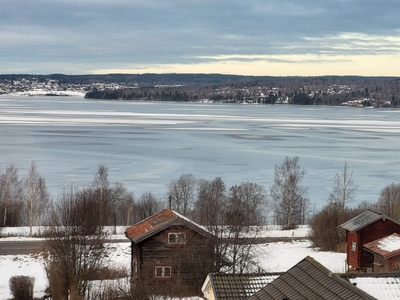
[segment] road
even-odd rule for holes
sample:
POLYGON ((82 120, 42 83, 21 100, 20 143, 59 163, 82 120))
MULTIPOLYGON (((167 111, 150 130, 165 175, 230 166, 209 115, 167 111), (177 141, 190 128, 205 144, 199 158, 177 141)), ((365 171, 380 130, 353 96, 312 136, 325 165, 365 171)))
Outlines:
MULTIPOLYGON (((41 248, 43 244, 43 240, 32 240, 10 241, 0 240, 0 255, 14 255, 33 254, 39 252, 40 252, 41 248)), ((129 239, 114 239, 116 240, 111 240, 108 242, 114 243, 118 243, 125 242, 129 243, 129 239)))
MULTIPOLYGON (((43 240, 32 240, 10 241, 0 240, 0 255, 15 255, 32 254, 40 252, 41 248, 43 244, 43 240)), ((259 237, 254 240, 250 240, 255 244, 260 244, 278 242, 280 241, 285 242, 289 242, 293 240, 297 240, 308 239, 307 237, 259 237)), ((124 242, 129 243, 129 240, 125 239, 114 239, 109 241, 111 243, 120 243, 124 242)))

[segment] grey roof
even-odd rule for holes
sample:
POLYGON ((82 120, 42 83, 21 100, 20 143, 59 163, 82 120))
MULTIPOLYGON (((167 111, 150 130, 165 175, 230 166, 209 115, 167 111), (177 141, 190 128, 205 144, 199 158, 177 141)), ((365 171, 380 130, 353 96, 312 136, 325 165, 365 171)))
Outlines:
POLYGON ((284 273, 258 273, 236 274, 213 273, 208 275, 211 283, 215 298, 215 300, 245 300, 247 299, 262 288, 284 273))
POLYGON ((398 299, 400 298, 400 272, 392 272, 390 273, 365 273, 349 274, 351 273, 342 274, 341 277, 347 280, 351 283, 367 293, 379 299, 385 300, 398 299))
POLYGON ((295 300, 317 299, 326 300, 330 299, 341 300, 371 300, 375 298, 354 286, 350 283, 338 275, 331 272, 311 257, 307 257, 296 265, 272 282, 253 295, 249 300, 267 300, 284 299, 295 300))
MULTIPOLYGON (((340 225, 339 226, 349 231, 354 232, 355 232, 381 219, 385 220, 390 218, 387 217, 387 216, 381 213, 376 212, 369 210, 368 210, 355 217, 340 225)), ((390 220, 394 222, 394 221, 390 219, 390 220)))

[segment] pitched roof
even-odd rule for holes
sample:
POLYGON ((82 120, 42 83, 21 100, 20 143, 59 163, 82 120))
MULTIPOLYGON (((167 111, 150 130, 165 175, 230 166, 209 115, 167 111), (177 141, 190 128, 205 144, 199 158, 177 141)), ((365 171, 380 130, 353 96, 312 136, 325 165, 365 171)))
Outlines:
POLYGON ((339 226, 349 231, 354 232, 355 232, 377 221, 382 219, 384 222, 387 218, 396 223, 397 223, 383 214, 369 210, 368 210, 364 212, 355 217, 340 225, 339 226))
POLYGON ((372 273, 342 274, 341 276, 360 289, 378 299, 386 300, 399 299, 400 295, 400 273, 396 272, 392 273, 372 273))
POLYGON ((354 286, 350 283, 342 278, 337 274, 331 272, 311 257, 307 257, 282 275, 253 295, 249 300, 290 299, 302 300, 303 299, 333 299, 337 300, 341 299, 346 300, 369 300, 375 298, 354 286))
POLYGON ((257 273, 235 274, 213 273, 208 275, 202 289, 203 293, 206 293, 210 284, 216 300, 244 300, 251 296, 255 293, 284 273, 257 273))
POLYGON ((126 229, 124 234, 131 240, 135 243, 138 243, 156 234, 172 225, 184 225, 197 232, 207 237, 212 238, 216 238, 202 226, 197 224, 189 219, 172 210, 168 208, 143 220, 126 229))
POLYGON ((365 249, 381 256, 385 259, 387 259, 395 256, 400 255, 400 235, 396 233, 394 233, 390 235, 376 240, 365 244, 363 246, 365 249))

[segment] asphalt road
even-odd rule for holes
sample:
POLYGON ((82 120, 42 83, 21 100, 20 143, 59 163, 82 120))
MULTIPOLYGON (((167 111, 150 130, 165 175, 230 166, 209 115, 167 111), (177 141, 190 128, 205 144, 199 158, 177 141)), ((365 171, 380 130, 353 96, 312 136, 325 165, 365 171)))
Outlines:
MULTIPOLYGON (((38 241, 33 240, 25 241, 26 240, 18 241, 5 241, 0 239, 0 255, 15 255, 32 254, 40 252, 43 242, 42 240, 36 240, 38 241)), ((261 244, 265 243, 278 242, 280 241, 285 242, 289 242, 293 240, 309 239, 306 237, 259 237, 254 240, 250 240, 255 244, 261 244)), ((125 239, 121 240, 122 239, 112 240, 108 242, 114 243, 118 243, 125 242, 129 243, 129 240, 125 239)))
MULTIPOLYGON (((16 241, 5 241, 0 239, 0 255, 12 255, 33 254, 39 252, 40 252, 43 242, 42 240, 16 241)), ((122 240, 111 240, 108 242, 114 243, 118 243, 125 242, 129 243, 129 239, 126 239, 122 240)))
POLYGON ((0 239, 0 255, 10 255, 29 254, 34 253, 39 251, 43 243, 44 242, 40 240, 36 241, 1 241, 0 239))

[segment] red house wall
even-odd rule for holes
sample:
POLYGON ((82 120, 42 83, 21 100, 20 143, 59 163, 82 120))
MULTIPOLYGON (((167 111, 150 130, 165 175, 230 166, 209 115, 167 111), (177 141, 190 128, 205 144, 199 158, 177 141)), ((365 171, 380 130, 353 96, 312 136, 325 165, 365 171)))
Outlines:
POLYGON ((360 230, 361 243, 364 244, 378 239, 387 236, 396 232, 396 233, 400 233, 400 225, 399 225, 395 223, 390 220, 382 221, 384 220, 379 220, 365 227, 360 230))
POLYGON ((356 232, 352 232, 346 231, 347 249, 347 264, 357 269, 361 269, 366 272, 366 268, 371 268, 373 265, 373 256, 362 249, 362 245, 369 242, 382 238, 396 232, 400 234, 400 225, 393 222, 387 219, 384 221, 381 219, 367 226, 356 232), (352 243, 353 241, 357 243, 357 248, 355 252, 352 251, 352 243))
POLYGON ((347 264, 353 267, 354 268, 360 268, 360 263, 359 259, 361 250, 360 243, 359 232, 354 232, 346 231, 347 249, 347 264), (354 241, 356 244, 356 251, 352 251, 352 247, 354 241))

